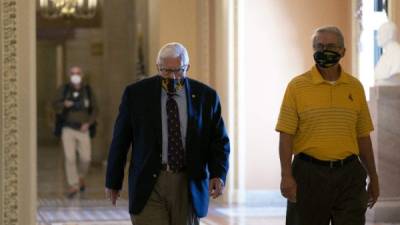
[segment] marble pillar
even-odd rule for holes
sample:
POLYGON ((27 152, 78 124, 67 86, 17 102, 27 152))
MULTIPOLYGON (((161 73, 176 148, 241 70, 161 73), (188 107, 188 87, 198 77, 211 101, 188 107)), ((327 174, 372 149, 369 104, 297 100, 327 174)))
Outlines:
POLYGON ((0 0, 0 123, 0 224, 9 225, 31 225, 36 224, 36 121, 36 73, 35 48, 36 44, 35 31, 35 1, 0 0))
POLYGON ((368 210, 367 215, 368 220, 376 222, 400 222, 400 137, 400 86, 379 86, 370 88, 370 108, 375 128, 375 130, 372 135, 373 144, 378 173, 380 181, 380 196, 379 200, 372 210, 368 210))
POLYGON ((133 83, 136 79, 136 22, 134 1, 126 0, 118 1, 104 1, 102 5, 103 10, 102 23, 104 53, 103 58, 103 73, 104 75, 98 83, 99 91, 98 95, 101 100, 99 120, 102 124, 99 124, 99 132, 101 132, 97 139, 99 146, 103 146, 101 152, 103 160, 107 159, 108 152, 108 148, 111 142, 113 126, 116 118, 123 91, 127 85, 133 83))

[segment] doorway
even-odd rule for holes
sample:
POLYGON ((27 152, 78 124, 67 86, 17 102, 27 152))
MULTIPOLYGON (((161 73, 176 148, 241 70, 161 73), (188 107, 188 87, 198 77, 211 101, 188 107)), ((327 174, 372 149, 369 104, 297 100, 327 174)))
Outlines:
MULTIPOLYGON (((122 92, 126 85, 135 81, 137 77, 136 70, 139 46, 138 37, 138 26, 146 28, 145 14, 147 7, 146 1, 125 1, 99 1, 94 17, 88 18, 69 16, 63 16, 52 18, 46 17, 38 2, 36 13, 36 33, 37 41, 36 45, 37 77, 36 83, 37 91, 37 175, 38 222, 44 224, 66 224, 71 223, 82 224, 101 223, 114 224, 130 224, 130 217, 127 211, 127 182, 125 182, 119 206, 113 209, 110 202, 104 196, 104 182, 107 155, 113 126, 122 92), (84 75, 82 83, 90 85, 92 94, 95 98, 99 109, 99 113, 96 119, 98 125, 96 135, 91 141, 91 160, 88 172, 84 178, 85 189, 72 196, 68 194, 69 186, 67 182, 64 151, 61 139, 54 136, 55 118, 54 102, 63 86, 70 82, 69 73, 70 67, 80 66, 84 75)), ((140 46, 145 55, 147 51, 144 46, 140 46)), ((79 161, 79 153, 76 153, 77 164, 79 161)))

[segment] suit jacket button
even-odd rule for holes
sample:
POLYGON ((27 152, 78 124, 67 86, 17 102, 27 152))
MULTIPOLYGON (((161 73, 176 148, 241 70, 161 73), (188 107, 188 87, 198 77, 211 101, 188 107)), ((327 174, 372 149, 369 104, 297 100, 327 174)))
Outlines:
POLYGON ((157 176, 157 174, 153 174, 153 178, 156 178, 157 176))

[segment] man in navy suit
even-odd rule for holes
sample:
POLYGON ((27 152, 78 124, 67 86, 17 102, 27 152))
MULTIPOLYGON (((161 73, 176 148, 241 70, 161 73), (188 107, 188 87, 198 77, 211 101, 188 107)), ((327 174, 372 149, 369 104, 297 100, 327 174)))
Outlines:
POLYGON ((168 43, 159 50, 157 61, 159 75, 148 78, 128 86, 124 92, 115 124, 112 141, 109 153, 106 178, 106 193, 114 205, 119 196, 122 185, 128 150, 131 145, 132 151, 129 165, 129 210, 133 225, 188 225, 199 224, 199 218, 207 216, 209 197, 216 198, 222 194, 228 170, 228 162, 230 150, 229 141, 221 114, 221 107, 218 95, 215 90, 197 81, 187 78, 187 72, 190 66, 188 54, 186 48, 179 43, 168 43))

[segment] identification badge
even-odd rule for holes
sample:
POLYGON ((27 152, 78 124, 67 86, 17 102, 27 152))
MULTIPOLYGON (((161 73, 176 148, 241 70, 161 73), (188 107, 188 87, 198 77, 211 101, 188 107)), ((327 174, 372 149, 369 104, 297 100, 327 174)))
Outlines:
POLYGON ((79 96, 79 92, 75 91, 74 91, 72 95, 73 95, 73 98, 77 98, 79 96))

